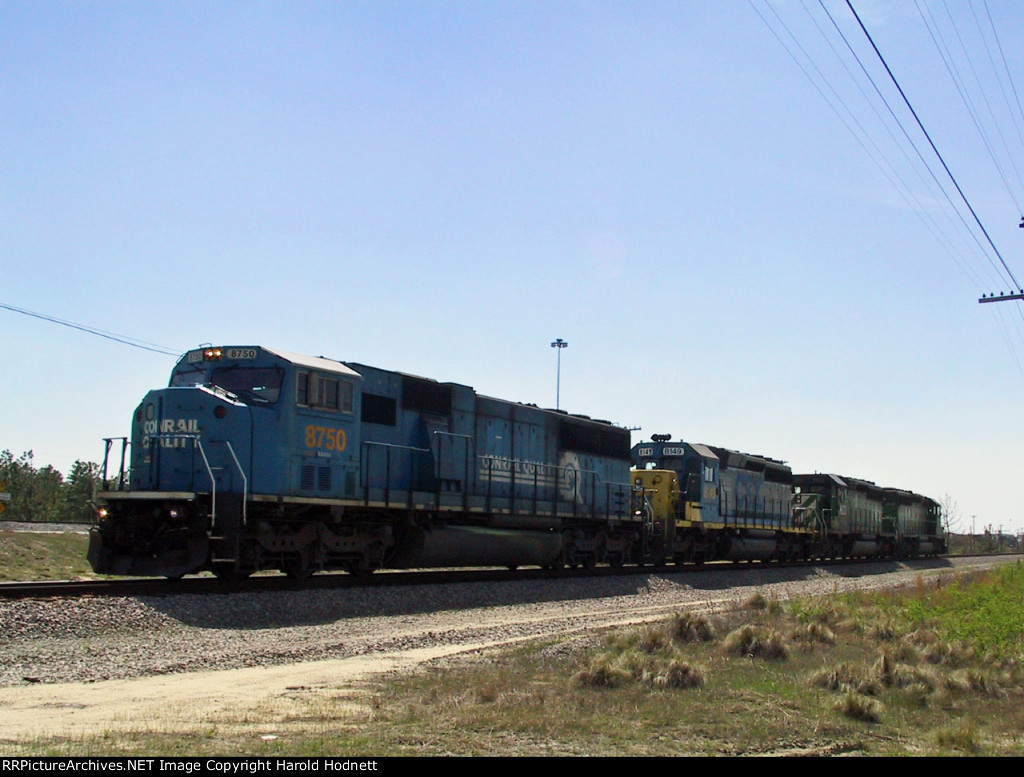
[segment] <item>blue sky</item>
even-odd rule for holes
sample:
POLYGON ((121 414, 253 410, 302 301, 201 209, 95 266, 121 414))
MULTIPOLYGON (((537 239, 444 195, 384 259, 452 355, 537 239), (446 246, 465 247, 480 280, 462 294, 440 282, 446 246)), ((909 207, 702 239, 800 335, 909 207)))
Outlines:
MULTIPOLYGON (((1019 303, 977 304, 982 293, 1010 290, 1004 271, 880 66, 845 2, 766 0, 718 2, 55 2, 0 3, 0 302, 183 352, 202 343, 261 344, 465 383, 490 396, 554 406, 557 338, 562 337, 561 407, 640 429, 634 442, 656 433, 783 458, 798 472, 836 472, 955 501, 964 526, 1024 529, 1024 494, 1017 486, 1022 455, 1024 325, 1019 303), (838 25, 889 103, 880 101, 831 21, 838 25)), ((1023 124, 1013 88, 1024 91, 1024 6, 1000 0, 947 3, 854 0, 855 7, 1012 274, 1022 279, 1023 124), (935 42, 949 53, 986 134, 979 133, 935 42)), ((75 459, 100 460, 103 437, 125 435, 133 408, 148 389, 165 384, 175 359, 0 308, 0 447, 67 471, 75 459)))

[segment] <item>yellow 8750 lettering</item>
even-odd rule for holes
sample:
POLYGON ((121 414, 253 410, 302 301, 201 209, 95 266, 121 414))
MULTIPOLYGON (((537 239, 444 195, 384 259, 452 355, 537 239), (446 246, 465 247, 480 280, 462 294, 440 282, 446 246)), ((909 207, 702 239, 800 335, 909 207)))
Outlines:
POLYGON ((307 425, 305 431, 305 444, 307 448, 312 448, 341 451, 345 450, 347 443, 347 436, 345 430, 341 428, 335 428, 316 425, 307 425))

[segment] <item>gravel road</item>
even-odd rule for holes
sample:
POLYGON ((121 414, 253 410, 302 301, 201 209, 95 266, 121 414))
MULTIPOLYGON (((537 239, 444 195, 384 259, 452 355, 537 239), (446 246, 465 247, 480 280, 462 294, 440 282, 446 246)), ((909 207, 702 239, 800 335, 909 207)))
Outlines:
POLYGON ((346 685, 376 671, 396 669, 430 659, 542 637, 587 635, 603 628, 657 619, 682 608, 724 612, 758 592, 776 598, 905 585, 1007 560, 951 559, 898 563, 892 562, 790 570, 756 566, 565 581, 533 581, 350 590, 97 599, 0 602, 0 733, 0 747, 15 734, 132 726, 144 719, 147 704, 167 715, 179 705, 184 720, 194 719, 204 705, 210 712, 285 694, 289 688, 346 685))

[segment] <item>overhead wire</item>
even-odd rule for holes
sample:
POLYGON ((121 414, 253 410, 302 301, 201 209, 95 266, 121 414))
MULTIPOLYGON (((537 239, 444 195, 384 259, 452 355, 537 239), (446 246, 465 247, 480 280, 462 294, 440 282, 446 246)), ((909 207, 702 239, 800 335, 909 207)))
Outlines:
MULTIPOLYGON (((974 125, 1006 189, 1018 212, 1022 212, 1019 198, 1015 195, 1007 174, 981 117, 981 113, 970 98, 966 82, 960 74, 951 49, 942 39, 942 33, 938 21, 926 5, 923 9, 920 0, 915 0, 918 11, 974 125)), ((976 90, 985 106, 990 123, 999 139, 1004 153, 1016 175, 1018 184, 1024 189, 1019 172, 984 85, 974 61, 947 3, 943 0, 943 6, 965 62, 973 77, 976 90)), ((1024 309, 1016 305, 1009 315, 1019 338, 1012 338, 1001 309, 998 314, 1001 332, 1016 362, 1020 365, 1016 342, 1024 340, 1024 309)), ((989 44, 973 4, 970 9, 992 71, 995 75, 1012 121, 1020 139, 1020 131, 1012 110, 989 44)), ((992 32, 1001 51, 994 25, 988 13, 992 32)))
MULTIPOLYGON (((983 283, 976 267, 991 275, 997 287, 1009 283, 1018 290, 1021 286, 967 196, 852 3, 846 0, 847 9, 915 122, 917 130, 927 142, 931 153, 922 152, 919 142, 913 138, 896 110, 823 0, 816 1, 874 91, 874 99, 867 94, 862 85, 804 0, 803 9, 894 143, 904 155, 926 190, 949 210, 946 215, 958 224, 952 239, 896 165, 886 155, 824 71, 824 63, 818 62, 768 0, 764 0, 772 21, 749 0, 752 8, 859 144, 963 272, 980 290, 991 291, 993 280, 983 283), (962 240, 979 262, 972 261, 955 243, 962 240), (934 168, 936 158, 944 171, 941 182, 934 168), (888 121, 879 113, 878 101, 884 106, 888 121), (892 132, 895 123, 903 142, 892 132), (958 196, 950 197, 950 184, 958 196)), ((962 55, 973 78, 971 88, 957 70, 956 60, 934 16, 929 23, 919 5, 919 13, 1003 182, 1012 203, 1020 210, 1014 184, 1020 180, 1020 173, 971 53, 948 7, 944 6, 962 55), (995 127, 1001 150, 1017 178, 1012 183, 985 123, 995 127), (973 90, 979 90, 987 112, 985 121, 970 97, 973 90)), ((1024 146, 1024 110, 990 11, 985 3, 985 13, 991 33, 986 34, 975 10, 971 8, 981 41, 1019 139, 1024 146), (993 39, 1005 77, 1000 74, 992 44, 993 39)), ((1018 369, 1024 372, 1019 344, 1024 342, 1024 308, 1016 304, 1013 311, 992 311, 1018 369)))
POLYGON ((1017 136, 1023 148, 1024 146, 1024 134, 1022 134, 1022 124, 1024 124, 1024 105, 1023 107, 999 37, 986 0, 984 4, 992 35, 997 46, 1006 76, 1006 80, 1009 82, 1017 109, 1017 115, 1014 114, 1001 79, 999 82, 1008 106, 1008 113, 1012 117, 1017 136), (1017 121, 1018 116, 1021 121, 1017 121))
MULTIPOLYGON (((979 87, 984 97, 991 116, 994 128, 1000 139, 1005 154, 1012 168, 1021 191, 1024 191, 1024 181, 1015 160, 1015 156, 1011 152, 1002 129, 1002 124, 996 118, 995 111, 988 99, 987 93, 979 79, 979 87)), ((981 22, 978 18, 974 5, 970 5, 971 10, 979 36, 983 42, 986 55, 993 74, 1002 94, 1004 102, 1012 118, 1012 112, 998 68, 994 59, 992 50, 986 38, 981 22)), ((1018 212, 1023 212, 1018 196, 1010 195, 1017 206, 1018 212)))
MULTIPOLYGON (((919 195, 875 140, 826 73, 774 7, 766 0, 766 6, 772 17, 771 22, 752 1, 748 3, 829 107, 915 215, 919 218, 953 260, 980 292, 991 287, 991 282, 984 283, 960 248, 935 219, 930 208, 921 202, 919 195)), ((989 260, 990 255, 953 201, 866 67, 833 17, 819 0, 831 23, 871 84, 875 92, 920 162, 920 168, 911 161, 911 167, 921 180, 926 190, 931 189, 933 197, 946 201, 951 211, 960 222, 968 241, 972 241, 979 256, 989 260), (922 176, 921 167, 928 174, 935 188, 922 176)), ((850 69, 843 57, 805 5, 804 10, 848 76, 904 156, 910 157, 904 146, 893 133, 888 122, 881 116, 875 102, 865 92, 860 81, 850 69)), ((996 278, 1003 277, 993 262, 991 266, 996 278)))
POLYGON ((162 354, 176 356, 180 355, 181 351, 173 350, 167 347, 99 329, 65 320, 49 315, 32 311, 12 305, 0 302, 0 308, 71 328, 133 347, 162 354))
MULTIPOLYGON (((984 48, 990 66, 1000 90, 1009 117, 1023 148, 1024 138, 1021 134, 1021 127, 1015 116, 1007 94, 1004 82, 994 58, 992 48, 988 40, 974 4, 969 5, 979 36, 984 43, 984 48)), ((1023 191, 1024 186, 1019 169, 1015 161, 1015 155, 1011 152, 1004 133, 992 107, 982 82, 978 78, 978 87, 989 109, 992 123, 1001 141, 1003 150, 1017 178, 1017 182, 1023 191)), ((992 20, 988 5, 984 3, 989 26, 1011 87, 1016 95, 1016 91, 995 26, 992 20)), ((1019 341, 1024 342, 1024 309, 1019 305, 1013 305, 1011 316, 1019 337, 1019 341)), ((1019 200, 1010 193, 1018 212, 1022 214, 1022 223, 1024 223, 1024 213, 1019 200)), ((1016 350, 1013 345, 1013 341, 1008 335, 1004 335, 1017 358, 1016 350)), ((993 163, 1003 176, 1002 167, 993 155, 993 163)), ((952 21, 947 2, 945 6, 948 15, 952 21)), ((970 62, 970 56, 965 47, 965 55, 970 62)), ((1016 104, 1020 112, 1019 98, 1016 104)))
MULTIPOLYGON (((930 8, 922 6, 920 0, 914 0, 918 12, 955 87, 957 92, 967 111, 1010 197, 1014 202, 1018 212, 1022 212, 1019 199, 1015 192, 983 121, 980 111, 971 98, 967 83, 956 64, 956 60, 950 47, 943 38, 941 29, 930 8)), ((1009 150, 984 86, 962 35, 946 5, 946 14, 974 83, 988 113, 991 125, 999 139, 1019 182, 1020 176, 1009 150)), ((987 44, 982 33, 982 41, 988 52, 987 44)), ((975 15, 975 21, 981 33, 980 24, 975 15)), ((990 64, 994 65, 989 51, 990 64)))
MULTIPOLYGON (((941 183, 887 98, 823 0, 817 0, 821 8, 879 99, 934 185, 932 190, 927 180, 921 173, 912 156, 906 152, 904 144, 900 142, 878 110, 875 104, 864 91, 858 80, 845 64, 842 58, 829 41, 829 47, 841 62, 895 144, 903 153, 926 189, 938 192, 938 198, 945 200, 979 250, 981 256, 986 256, 986 252, 941 183)), ((961 269, 976 285, 979 291, 986 288, 972 268, 963 253, 959 251, 933 216, 930 209, 925 207, 916 193, 901 177, 907 192, 899 191, 905 201, 911 196, 917 205, 913 210, 961 269)), ((823 37, 827 37, 816 23, 823 37)))
MULTIPOLYGON (((998 67, 993 62, 993 71, 996 75, 997 79, 1010 119, 1022 148, 1024 148, 1024 134, 1021 129, 1024 124, 1024 112, 1012 73, 1007 62, 1005 53, 988 5, 987 0, 982 0, 992 37, 995 42, 1006 78, 1012 92, 1017 110, 1015 114, 1003 79, 1000 75, 998 67)), ((1021 340, 1024 341, 1024 308, 1018 304, 1014 306, 1021 334, 1021 340)), ((977 22, 980 33, 984 39, 981 22, 977 22)), ((1024 212, 1022 212, 1021 226, 1024 227, 1024 212)), ((1013 155, 1007 151, 1012 161, 1013 155)), ((974 9, 972 5, 972 14, 974 9)))
MULTIPOLYGON (((853 6, 851 0, 846 0, 846 3, 900 94, 921 130, 985 237, 1013 285, 1014 289, 1021 289, 1020 285, 982 223, 976 212, 932 140, 895 76, 853 6)), ((974 109, 956 73, 952 55, 945 56, 936 35, 940 29, 932 16, 935 32, 928 23, 919 3, 918 10, 939 52, 973 122, 1012 200, 1020 213, 1019 201, 1015 196, 1006 174, 996 154, 979 117, 978 111, 974 109)), ((1006 154, 1019 178, 1020 174, 1010 152, 983 85, 962 37, 950 12, 948 6, 944 2, 944 7, 979 91, 985 104, 994 127, 1002 142, 1006 154)), ((1018 338, 1012 337, 1002 316, 1002 311, 998 311, 1000 330, 1018 368, 1024 373, 1015 343, 1024 339, 1024 330, 1019 325, 1024 323, 1024 311, 1019 306, 1015 306, 1013 322, 1018 325, 1017 330, 1018 338)), ((989 60, 994 72, 998 73, 980 23, 972 5, 972 14, 989 56, 989 60)), ((996 28, 991 25, 994 33, 996 28)), ((1024 216, 1021 224, 1024 226, 1024 216)), ((991 24, 991 14, 989 18, 991 24)))
POLYGON ((1014 290, 1021 287, 968 199, 944 159, 905 93, 860 17, 853 6, 851 0, 845 0, 847 5, 862 30, 914 119, 969 211, 978 227, 986 239, 1013 285, 1014 290))
MULTIPOLYGON (((833 97, 829 97, 815 78, 782 37, 751 2, 752 7, 818 92, 861 147, 900 193, 912 191, 897 169, 889 161, 884 153, 829 79, 819 67, 790 28, 769 3, 768 7, 776 20, 813 68, 818 77, 833 97), (894 178, 904 185, 902 189, 897 185, 894 178)), ((831 42, 826 39, 826 43, 831 46, 831 42)), ((811 17, 813 23, 818 23, 811 17)), ((842 59, 836 55, 842 64, 842 59)))

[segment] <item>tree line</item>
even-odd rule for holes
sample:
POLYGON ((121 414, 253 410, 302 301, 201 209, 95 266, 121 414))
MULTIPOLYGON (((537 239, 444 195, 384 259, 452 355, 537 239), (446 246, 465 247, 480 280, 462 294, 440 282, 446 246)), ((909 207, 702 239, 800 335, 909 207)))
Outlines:
POLYGON ((0 492, 10 494, 9 500, 0 503, 3 509, 0 520, 34 522, 92 522, 93 510, 90 503, 101 481, 99 464, 76 459, 67 477, 50 465, 35 467, 33 453, 28 451, 15 458, 11 451, 5 449, 0 455, 0 492))

